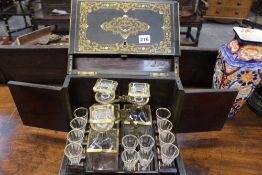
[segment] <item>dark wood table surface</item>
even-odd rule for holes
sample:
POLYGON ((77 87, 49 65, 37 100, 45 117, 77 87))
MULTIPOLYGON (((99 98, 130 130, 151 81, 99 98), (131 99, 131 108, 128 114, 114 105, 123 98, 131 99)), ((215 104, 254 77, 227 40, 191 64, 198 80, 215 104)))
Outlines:
MULTIPOLYGON (((236 117, 228 120, 223 130, 218 132, 212 132, 188 134, 178 134, 178 142, 180 146, 186 169, 188 175, 257 175, 262 173, 262 117, 258 117, 245 106, 236 117)), ((37 175, 54 174, 58 174, 66 139, 66 133, 24 126, 20 118, 7 86, 0 85, 0 175, 29 175, 33 174, 37 175)))

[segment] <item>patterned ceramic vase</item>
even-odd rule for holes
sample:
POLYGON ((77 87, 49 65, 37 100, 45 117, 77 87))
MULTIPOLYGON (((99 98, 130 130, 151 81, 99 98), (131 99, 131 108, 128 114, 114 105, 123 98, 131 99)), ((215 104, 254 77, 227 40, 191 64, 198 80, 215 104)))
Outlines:
POLYGON ((236 27, 232 28, 236 34, 235 38, 229 43, 221 46, 218 53, 213 80, 213 87, 220 89, 231 88, 235 88, 239 90, 239 92, 233 105, 228 116, 230 117, 234 116, 239 109, 243 106, 248 98, 252 93, 256 86, 260 81, 262 77, 262 32, 261 30, 236 27))

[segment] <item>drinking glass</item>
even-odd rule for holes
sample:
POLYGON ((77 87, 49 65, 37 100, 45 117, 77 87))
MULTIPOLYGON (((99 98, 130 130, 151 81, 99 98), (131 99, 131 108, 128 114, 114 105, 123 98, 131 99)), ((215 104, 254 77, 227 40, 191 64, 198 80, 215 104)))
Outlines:
POLYGON ((153 137, 149 135, 142 135, 139 139, 140 150, 149 150, 147 151, 151 150, 155 143, 155 141, 153 137))
POLYGON ((173 127, 173 125, 169 120, 165 119, 161 120, 158 122, 157 123, 159 133, 161 133, 163 131, 171 131, 173 127))
POLYGON ((160 133, 159 136, 160 146, 163 147, 161 146, 167 143, 172 143, 170 144, 174 143, 175 139, 175 136, 172 132, 168 131, 164 131, 160 133))
POLYGON ((132 135, 127 135, 123 137, 122 140, 122 144, 125 150, 130 149, 131 149, 135 150, 138 144, 138 140, 136 136, 132 135))
POLYGON ((81 130, 77 129, 74 129, 70 131, 67 135, 67 140, 71 143, 76 143, 81 144, 83 140, 84 136, 84 134, 81 130))
POLYGON ((169 119, 171 115, 171 112, 166 108, 159 108, 156 110, 157 122, 158 122, 164 119, 169 119))
POLYGON ((176 145, 169 143, 165 143, 167 144, 162 145, 161 150, 161 155, 162 161, 164 165, 170 166, 174 160, 179 154, 179 150, 176 145))
POLYGON ((124 150, 121 155, 121 158, 124 163, 124 168, 128 171, 134 171, 135 169, 136 164, 138 161, 138 152, 136 150, 132 149, 127 149, 129 150, 124 150))
POLYGON ((79 165, 80 159, 81 161, 82 153, 83 149, 81 145, 77 143, 71 143, 67 145, 64 150, 64 154, 66 155, 69 160, 71 165, 79 165))
POLYGON ((139 158, 139 162, 142 167, 142 171, 145 171, 147 168, 149 164, 150 164, 154 157, 153 151, 151 150, 147 150, 143 149, 138 152, 139 158))
POLYGON ((77 117, 73 119, 72 119, 70 123, 70 127, 73 129, 78 129, 82 131, 83 133, 85 132, 85 128, 86 126, 87 120, 81 117, 77 117))
POLYGON ((74 117, 82 117, 86 119, 87 121, 88 119, 88 109, 84 107, 80 107, 76 109, 75 109, 73 113, 74 117))

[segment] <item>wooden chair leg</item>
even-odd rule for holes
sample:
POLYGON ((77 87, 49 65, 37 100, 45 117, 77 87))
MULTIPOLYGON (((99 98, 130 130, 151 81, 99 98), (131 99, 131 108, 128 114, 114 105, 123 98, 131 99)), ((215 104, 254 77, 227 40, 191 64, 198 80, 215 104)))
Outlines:
POLYGON ((7 33, 8 33, 9 41, 11 41, 11 33, 10 28, 8 22, 8 17, 6 16, 4 17, 3 18, 5 25, 7 33))
POLYGON ((24 10, 24 9, 21 3, 22 3, 21 0, 19 2, 19 4, 20 8, 23 14, 24 15, 22 15, 24 20, 25 26, 26 27, 30 26, 29 25, 27 22, 26 17, 24 10))
POLYGON ((36 30, 38 30, 38 25, 33 22, 32 23, 32 27, 33 31, 36 30))
POLYGON ((198 46, 199 39, 201 30, 202 28, 202 24, 197 27, 197 31, 195 41, 195 46, 198 46))
POLYGON ((189 38, 191 34, 191 27, 188 27, 187 30, 186 34, 186 38, 189 38))
POLYGON ((57 31, 58 29, 58 25, 54 25, 54 31, 57 31))

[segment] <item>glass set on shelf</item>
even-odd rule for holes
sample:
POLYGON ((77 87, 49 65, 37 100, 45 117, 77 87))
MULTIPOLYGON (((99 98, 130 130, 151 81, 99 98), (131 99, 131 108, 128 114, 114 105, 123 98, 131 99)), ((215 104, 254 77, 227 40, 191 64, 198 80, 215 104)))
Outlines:
POLYGON ((87 122, 88 116, 88 111, 86 108, 82 107, 75 109, 73 116, 74 115, 75 118, 70 122, 70 126, 72 130, 67 134, 67 142, 70 144, 67 144, 64 150, 64 152, 67 157, 72 165, 78 165, 82 157, 83 149, 81 144, 82 144, 84 138, 85 130, 87 122))
POLYGON ((138 138, 134 135, 125 135, 122 139, 122 145, 124 148, 124 150, 121 155, 121 158, 124 164, 124 169, 128 171, 135 171, 136 167, 136 163, 139 162, 141 168, 139 169, 142 171, 146 171, 149 165, 152 161, 154 157, 153 146, 154 148, 155 142, 155 141, 153 137, 145 134, 138 138), (138 144, 140 149, 141 150, 137 151, 136 151, 138 144))
POLYGON ((171 166, 171 165, 174 160, 179 154, 179 150, 175 144, 174 145, 175 140, 175 136, 171 131, 173 127, 173 123, 168 120, 170 118, 171 114, 171 112, 166 108, 158 108, 156 111, 157 122, 157 126, 159 134, 159 138, 161 153, 162 163, 167 166, 171 166))
MULTIPOLYGON (((152 161, 157 158, 156 142, 152 133, 148 132, 148 128, 153 128, 153 125, 150 105, 147 105, 150 97, 150 85, 147 83, 137 83, 131 82, 128 86, 128 95, 124 95, 116 97, 115 93, 118 85, 116 81, 104 79, 98 79, 93 89, 95 93, 95 100, 100 104, 93 104, 89 109, 82 107, 76 109, 73 114, 75 118, 71 120, 70 125, 72 129, 67 136, 67 143, 64 152, 69 161, 69 165, 81 165, 81 159, 85 158, 87 162, 84 166, 87 166, 88 170, 116 171, 120 169, 124 171, 151 171, 150 165, 152 161), (120 130, 122 139, 121 140, 122 151, 119 155, 119 144, 120 130), (119 166, 118 157, 120 157, 123 164, 123 168, 119 166), (120 108, 120 103, 125 105, 122 111, 120 108), (135 131, 142 128, 147 128, 140 130, 140 135, 135 131), (128 133, 132 127, 135 132, 128 133), (90 118, 87 117, 90 112, 90 118)), ((172 113, 167 108, 159 108, 156 110, 157 124, 162 162, 165 167, 172 166, 172 163, 179 154, 178 148, 174 144, 175 140, 175 136, 171 131, 174 125, 168 120, 172 113)))

